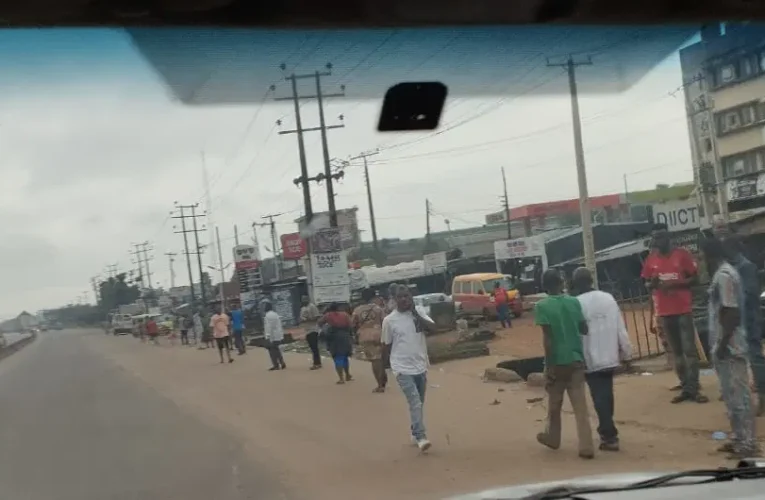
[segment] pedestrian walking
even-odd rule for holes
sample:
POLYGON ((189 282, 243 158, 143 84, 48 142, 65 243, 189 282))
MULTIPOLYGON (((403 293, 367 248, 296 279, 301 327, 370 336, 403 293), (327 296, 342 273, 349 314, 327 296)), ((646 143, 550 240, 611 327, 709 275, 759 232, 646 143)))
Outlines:
POLYGON ((740 277, 744 295, 743 309, 744 307, 743 323, 747 344, 747 351, 750 368, 758 397, 757 416, 765 415, 765 356, 763 356, 763 320, 760 305, 760 291, 759 278, 757 266, 743 255, 743 244, 738 236, 728 232, 721 237, 726 251, 726 256, 729 263, 734 266, 740 277))
POLYGON ((153 345, 159 345, 158 336, 159 338, 159 329, 157 324, 153 317, 147 317, 145 323, 146 333, 148 337, 151 341, 153 345))
POLYGON ((299 316, 301 326, 307 330, 306 339, 312 354, 312 361, 311 370, 315 370, 322 367, 322 363, 319 346, 319 330, 317 322, 321 315, 316 305, 310 302, 309 296, 302 296, 302 305, 299 316))
MULTIPOLYGON (((204 333, 204 327, 201 315, 199 311, 195 311, 192 319, 193 325, 194 341, 196 345, 202 340, 204 333)), ((201 349, 203 348, 200 344, 199 348, 201 349)))
POLYGON ((321 322, 324 327, 324 332, 327 348, 333 359, 336 373, 338 377, 337 384, 343 384, 353 379, 350 373, 350 357, 353 352, 352 329, 351 317, 347 312, 341 309, 340 304, 336 303, 331 303, 327 308, 321 320, 321 322))
POLYGON ((411 422, 410 429, 410 438, 422 452, 428 451, 432 443, 428 440, 424 420, 424 408, 429 362, 425 332, 435 332, 435 324, 422 308, 415 307, 409 287, 403 285, 397 285, 395 293, 396 308, 383 319, 381 340, 389 356, 391 368, 408 404, 411 422))
POLYGON ((366 358, 370 362, 377 387, 372 391, 376 393, 384 393, 387 383, 387 374, 383 357, 382 332, 382 324, 385 314, 383 309, 377 304, 375 292, 370 288, 365 288, 361 293, 362 299, 365 303, 355 308, 352 315, 352 323, 366 358))
POLYGON ((189 340, 188 336, 189 330, 193 328, 193 323, 191 319, 184 315, 180 316, 180 330, 181 344, 189 346, 189 340))
POLYGON ((233 359, 231 355, 229 327, 230 321, 228 316, 222 310, 220 313, 216 313, 211 317, 210 324, 217 348, 219 353, 220 363, 224 363, 224 350, 229 363, 233 363, 233 359))
POLYGON ((535 323, 543 328, 545 362, 546 388, 548 395, 548 410, 546 430, 536 436, 538 442, 552 449, 559 449, 561 442, 561 416, 564 394, 567 393, 575 416, 580 458, 590 459, 594 457, 593 441, 585 393, 585 361, 581 336, 588 334, 587 324, 580 302, 576 298, 562 294, 563 282, 558 270, 549 269, 542 275, 542 284, 548 296, 535 305, 535 323))
POLYGON ((246 353, 246 348, 243 335, 244 329, 244 314, 239 305, 235 305, 230 312, 231 321, 231 325, 234 341, 235 348, 237 349, 238 355, 242 355, 246 353))
POLYGON ((588 268, 580 267, 573 272, 573 289, 581 306, 584 317, 587 323, 587 335, 582 336, 583 351, 586 369, 585 378, 599 423, 597 430, 600 438, 600 451, 619 451, 618 431, 614 422, 614 395, 613 382, 615 371, 621 363, 629 361, 631 354, 631 346, 627 329, 619 305, 611 294, 593 288, 593 277, 588 268))
POLYGON ((675 368, 681 387, 681 393, 672 399, 672 403, 690 402, 707 403, 709 399, 700 392, 699 375, 699 355, 696 343, 696 335, 692 315, 692 301, 691 286, 697 282, 698 266, 692 255, 686 249, 672 246, 666 224, 654 224, 652 232, 653 244, 656 250, 649 254, 644 264, 641 275, 652 294, 661 328, 666 337, 674 356, 675 368))
POLYGON ((284 338, 283 328, 281 319, 277 313, 273 310, 273 306, 271 302, 264 302, 264 309, 265 313, 264 318, 264 336, 267 342, 267 347, 272 364, 272 366, 268 371, 274 371, 282 369, 287 369, 280 346, 284 338))
POLYGON ((507 291, 499 282, 495 282, 493 293, 498 318, 503 329, 504 328, 511 328, 511 323, 507 291))
POLYGON ((745 327, 745 294, 741 279, 735 268, 727 260, 725 249, 721 241, 716 238, 707 238, 702 243, 702 249, 709 269, 713 274, 709 288, 708 314, 710 341, 713 362, 720 384, 721 391, 726 407, 733 435, 732 441, 721 447, 718 451, 730 453, 732 458, 746 458, 759 455, 755 429, 755 419, 752 412, 748 370, 747 341, 745 327))

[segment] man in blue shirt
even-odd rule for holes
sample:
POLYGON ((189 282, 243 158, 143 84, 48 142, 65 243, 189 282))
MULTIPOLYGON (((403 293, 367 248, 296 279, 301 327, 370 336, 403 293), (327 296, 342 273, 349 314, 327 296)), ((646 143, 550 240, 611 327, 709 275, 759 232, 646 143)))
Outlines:
POLYGON ((243 323, 243 312, 239 305, 234 305, 231 311, 231 322, 235 346, 239 355, 245 354, 246 349, 243 337, 244 324, 243 323))

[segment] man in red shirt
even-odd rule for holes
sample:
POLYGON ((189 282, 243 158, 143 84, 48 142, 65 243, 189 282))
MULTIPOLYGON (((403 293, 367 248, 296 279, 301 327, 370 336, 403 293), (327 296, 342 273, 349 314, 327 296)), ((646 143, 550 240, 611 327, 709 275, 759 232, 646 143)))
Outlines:
POLYGON ((159 331, 158 326, 155 320, 150 316, 146 321, 146 332, 150 339, 154 344, 158 344, 158 339, 159 331))
POLYGON ((494 300, 498 318, 501 324, 502 328, 511 328, 511 323, 509 311, 509 306, 507 294, 507 290, 501 286, 500 282, 495 282, 493 294, 494 294, 494 300))
POLYGON ((691 287, 697 279, 698 267, 692 255, 685 249, 675 247, 671 244, 667 224, 655 224, 652 231, 654 249, 645 261, 641 275, 646 281, 646 286, 652 293, 658 320, 675 358, 675 369, 682 386, 681 393, 674 398, 671 403, 680 403, 686 401, 694 401, 698 403, 708 403, 708 398, 699 392, 699 356, 695 341, 695 330, 691 313, 692 309, 691 287))

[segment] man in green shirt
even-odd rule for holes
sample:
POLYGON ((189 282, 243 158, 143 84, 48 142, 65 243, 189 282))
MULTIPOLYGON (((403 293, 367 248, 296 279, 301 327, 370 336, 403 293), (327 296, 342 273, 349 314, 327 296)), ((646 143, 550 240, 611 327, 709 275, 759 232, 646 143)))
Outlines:
POLYGON ((568 393, 575 417, 579 444, 579 457, 587 459, 594 458, 594 447, 586 400, 585 377, 585 367, 582 343, 580 335, 588 334, 587 325, 580 302, 574 297, 562 294, 563 282, 558 270, 550 269, 543 274, 542 285, 549 296, 535 305, 535 323, 542 327, 544 338, 546 387, 548 395, 548 413, 546 430, 536 436, 538 442, 552 449, 559 449, 561 441, 561 415, 564 393, 568 393))

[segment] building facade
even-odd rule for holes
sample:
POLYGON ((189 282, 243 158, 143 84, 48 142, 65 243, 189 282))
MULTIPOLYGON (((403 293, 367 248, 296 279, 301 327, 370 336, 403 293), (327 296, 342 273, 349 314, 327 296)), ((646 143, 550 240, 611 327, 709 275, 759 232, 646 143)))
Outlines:
POLYGON ((733 213, 765 206, 765 27, 746 24, 713 24, 701 32, 701 40, 681 50, 680 55, 690 139, 694 160, 695 181, 701 190, 702 207, 718 214, 722 207, 733 213))

